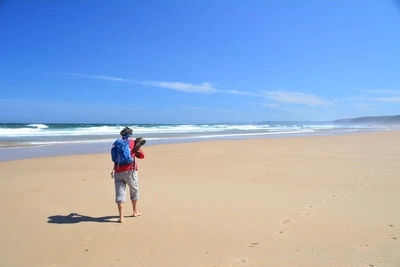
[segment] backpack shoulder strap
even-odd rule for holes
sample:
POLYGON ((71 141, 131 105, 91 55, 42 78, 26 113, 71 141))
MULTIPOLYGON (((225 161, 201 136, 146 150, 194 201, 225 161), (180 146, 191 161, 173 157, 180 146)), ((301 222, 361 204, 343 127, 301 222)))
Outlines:
POLYGON ((130 147, 129 145, 131 152, 131 153, 133 160, 132 166, 132 170, 135 170, 136 168, 136 159, 134 151, 133 153, 134 144, 135 146, 135 141, 133 140, 129 140, 130 144, 130 147))

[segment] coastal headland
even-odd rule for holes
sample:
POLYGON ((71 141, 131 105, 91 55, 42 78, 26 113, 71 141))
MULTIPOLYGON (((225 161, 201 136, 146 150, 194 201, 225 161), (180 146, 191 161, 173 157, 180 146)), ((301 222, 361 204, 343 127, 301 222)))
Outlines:
POLYGON ((139 161, 140 207, 144 215, 132 218, 130 204, 126 203, 124 223, 117 223, 118 215, 114 197, 114 186, 110 174, 112 167, 109 153, 45 157, 0 162, 0 241, 0 266, 163 266, 195 266, 199 267, 260 266, 400 266, 400 130, 323 136, 303 136, 280 138, 258 138, 242 140, 219 140, 178 144, 166 144, 143 147, 147 158, 139 161))

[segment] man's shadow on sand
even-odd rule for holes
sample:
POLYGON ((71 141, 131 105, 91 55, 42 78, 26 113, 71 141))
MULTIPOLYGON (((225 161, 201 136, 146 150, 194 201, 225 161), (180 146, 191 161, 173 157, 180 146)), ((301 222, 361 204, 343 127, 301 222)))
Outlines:
POLYGON ((47 223, 60 224, 71 224, 85 222, 89 222, 110 223, 117 223, 118 216, 114 216, 94 217, 82 215, 76 213, 72 213, 70 214, 65 216, 59 215, 49 216, 48 219, 49 219, 47 223))

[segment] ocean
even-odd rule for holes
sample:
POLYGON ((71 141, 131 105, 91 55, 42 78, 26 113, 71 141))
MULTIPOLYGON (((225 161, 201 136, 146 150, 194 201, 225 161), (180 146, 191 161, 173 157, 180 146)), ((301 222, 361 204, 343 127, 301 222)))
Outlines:
POLYGON ((275 122, 244 123, 198 124, 74 124, 29 124, 5 123, 0 125, 0 161, 37 157, 77 154, 92 154, 109 152, 113 141, 120 137, 119 132, 126 126, 133 128, 133 137, 144 137, 147 141, 146 146, 158 144, 193 142, 203 140, 212 140, 258 138, 284 137, 304 135, 344 134, 359 131, 376 130, 368 126, 342 126, 334 125, 330 122, 275 122))

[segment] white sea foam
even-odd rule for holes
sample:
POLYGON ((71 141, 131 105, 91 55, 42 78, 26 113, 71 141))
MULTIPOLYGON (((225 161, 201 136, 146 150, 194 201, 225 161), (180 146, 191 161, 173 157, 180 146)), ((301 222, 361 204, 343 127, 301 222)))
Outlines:
MULTIPOLYGON (((265 136, 301 134, 312 134, 336 132, 342 132, 352 130, 356 131, 360 129, 351 127, 344 128, 328 124, 296 123, 283 123, 228 124, 205 124, 165 125, 149 124, 127 125, 129 127, 133 129, 133 137, 143 136, 150 143, 158 143, 179 142, 183 140, 225 139, 250 138, 260 136, 265 136)), ((79 144, 112 143, 115 139, 120 137, 119 132, 126 126, 118 125, 60 124, 5 124, 0 126, 0 149, 7 149, 21 147, 79 144)))
MULTIPOLYGON (((128 126, 133 129, 134 135, 144 135, 148 134, 152 135, 165 134, 183 134, 188 133, 199 134, 209 132, 229 134, 238 132, 242 133, 251 132, 258 132, 262 133, 267 132, 293 132, 302 131, 305 129, 310 129, 314 130, 323 129, 327 130, 336 128, 332 125, 297 125, 293 124, 289 125, 250 124, 234 124, 230 125, 226 124, 210 125, 206 124, 200 125, 185 124, 187 125, 134 125, 128 126)), ((35 124, 31 124, 19 127, 6 127, 0 128, 0 138, 15 137, 33 137, 82 136, 118 136, 123 126, 113 125, 66 125, 59 126, 55 125, 35 124)))
POLYGON ((29 124, 25 126, 30 127, 42 129, 48 128, 48 126, 44 124, 29 124))

